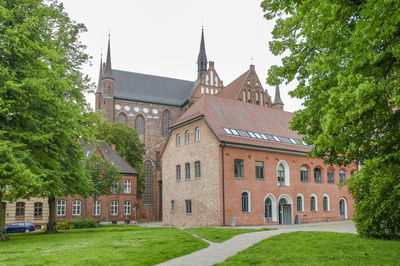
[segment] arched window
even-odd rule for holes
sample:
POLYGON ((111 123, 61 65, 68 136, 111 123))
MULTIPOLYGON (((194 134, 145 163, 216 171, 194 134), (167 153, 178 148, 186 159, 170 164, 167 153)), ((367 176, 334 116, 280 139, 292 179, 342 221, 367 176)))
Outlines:
POLYGON ((142 116, 140 114, 136 119, 135 128, 138 134, 143 134, 144 132, 144 120, 142 116))
POLYGON ((300 169, 301 182, 308 182, 308 168, 304 166, 303 165, 300 169))
POLYGON ((332 184, 333 182, 334 184, 334 171, 333 169, 329 169, 327 175, 327 182, 332 184))
POLYGON ((312 195, 310 199, 310 205, 311 211, 317 211, 317 199, 315 195, 312 195))
POLYGON ((190 142, 190 133, 191 132, 187 131, 185 133, 185 144, 189 144, 190 142))
POLYGON ((304 211, 304 199, 303 195, 299 194, 298 193, 297 200, 297 211, 300 212, 304 211))
POLYGON ((346 179, 346 174, 344 170, 340 170, 339 173, 340 183, 344 183, 346 179))
POLYGON ((17 202, 16 205, 16 213, 15 218, 24 218, 25 214, 25 203, 23 202, 17 202))
POLYGON ((196 127, 195 132, 195 140, 198 141, 200 140, 200 128, 198 127, 196 127))
POLYGON ((176 146, 180 146, 181 141, 179 132, 176 136, 176 146))
POLYGON ((245 191, 243 191, 242 194, 242 212, 246 212, 244 213, 250 212, 250 196, 249 192, 245 191))
POLYGON ((252 101, 251 100, 251 93, 252 92, 248 91, 248 102, 252 101))
POLYGON ((328 211, 330 210, 329 205, 329 199, 328 195, 325 194, 323 198, 323 209, 324 211, 328 211))
POLYGON ((343 198, 342 198, 339 203, 340 211, 340 218, 343 219, 347 219, 347 203, 345 199, 343 198))
POLYGON ((152 203, 152 165, 150 161, 148 160, 146 160, 144 164, 145 183, 145 187, 143 195, 144 203, 146 205, 151 205, 152 203))
POLYGON ((201 94, 204 94, 204 87, 201 87, 201 94))
POLYGON ((167 136, 169 128, 169 122, 170 118, 169 113, 166 109, 163 113, 163 136, 167 136))
POLYGON ((125 114, 121 113, 120 115, 119 113, 118 120, 120 122, 122 122, 126 124, 127 122, 127 118, 125 114))
POLYGON ((321 183, 322 179, 322 172, 320 168, 315 168, 314 171, 314 181, 317 183, 321 183))
POLYGON ((279 164, 278 169, 278 183, 280 186, 284 186, 285 184, 285 169, 283 165, 281 164, 279 164))
POLYGON ((270 198, 266 198, 265 201, 265 222, 272 222, 272 200, 270 198))

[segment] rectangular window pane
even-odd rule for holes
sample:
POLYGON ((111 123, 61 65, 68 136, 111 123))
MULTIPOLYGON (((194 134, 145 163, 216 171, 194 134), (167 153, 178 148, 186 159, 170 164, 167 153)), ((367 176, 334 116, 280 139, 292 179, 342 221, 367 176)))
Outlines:
POLYGON ((176 167, 176 180, 179 181, 181 180, 181 167, 182 166, 178 165, 176 167))
POLYGON ((172 200, 171 203, 171 212, 175 212, 175 200, 172 200))
POLYGON ((243 172, 243 160, 239 159, 235 159, 234 162, 234 170, 235 178, 242 178, 244 177, 243 172))
POLYGON ((196 161, 195 164, 195 176, 196 178, 200 178, 201 176, 201 174, 200 161, 196 161))
POLYGON ((190 163, 186 163, 185 166, 185 174, 186 180, 190 180, 190 163))
POLYGON ((131 193, 131 180, 127 179, 128 180, 124 180, 124 193, 131 193))
POLYGON ((264 179, 264 163, 262 162, 256 162, 256 179, 260 179, 260 180, 264 179))
POLYGON ((191 214, 192 213, 192 209, 191 200, 185 200, 186 206, 186 212, 187 214, 191 214))

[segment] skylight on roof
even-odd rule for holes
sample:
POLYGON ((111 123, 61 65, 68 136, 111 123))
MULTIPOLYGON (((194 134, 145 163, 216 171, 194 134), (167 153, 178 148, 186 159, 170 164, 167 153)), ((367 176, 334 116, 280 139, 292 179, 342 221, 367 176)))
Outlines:
POLYGON ((238 136, 240 134, 234 129, 230 129, 233 134, 234 135, 238 136))
POLYGON ((273 137, 275 141, 280 142, 282 141, 276 136, 271 136, 273 137))
POLYGON ((253 133, 255 134, 257 138, 262 139, 262 138, 259 133, 253 133))
POLYGON ((248 134, 249 134, 251 138, 256 138, 256 137, 253 132, 249 132, 248 130, 248 134))
POLYGON ((297 143, 294 139, 290 138, 290 140, 293 144, 297 144, 297 143))
POLYGON ((303 141, 302 140, 302 144, 306 146, 309 146, 303 141))
POLYGON ((261 135, 260 133, 261 137, 265 140, 267 140, 269 139, 265 136, 266 135, 261 133, 261 135))
POLYGON ((224 128, 225 132, 230 135, 232 135, 232 131, 231 133, 230 129, 226 128, 224 128))

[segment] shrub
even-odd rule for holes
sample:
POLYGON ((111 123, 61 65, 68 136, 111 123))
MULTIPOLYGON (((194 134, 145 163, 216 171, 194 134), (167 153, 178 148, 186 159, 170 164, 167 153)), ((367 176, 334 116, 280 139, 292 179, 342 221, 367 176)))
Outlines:
POLYGON ((74 227, 71 223, 70 220, 69 220, 62 222, 58 222, 57 225, 57 230, 63 230, 74 229, 74 227))
POLYGON ((72 224, 73 228, 93 228, 98 227, 98 224, 96 220, 92 219, 84 218, 80 216, 78 216, 73 219, 68 221, 71 226, 72 224))

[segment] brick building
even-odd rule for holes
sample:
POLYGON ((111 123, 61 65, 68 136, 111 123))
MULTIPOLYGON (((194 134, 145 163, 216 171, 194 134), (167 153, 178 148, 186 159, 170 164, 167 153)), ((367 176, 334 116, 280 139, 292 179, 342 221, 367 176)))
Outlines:
POLYGON ((195 103, 172 125, 170 134, 162 154, 163 188, 163 223, 167 225, 243 225, 288 224, 339 220, 353 218, 353 201, 346 188, 338 186, 358 168, 355 163, 345 167, 325 165, 321 159, 307 157, 307 153, 312 148, 302 141, 302 137, 288 127, 293 114, 284 111, 278 88, 274 102, 257 97, 258 85, 254 66, 229 85, 218 95, 204 95, 195 103))
MULTIPOLYGON (((110 40, 108 40, 107 58, 105 63, 100 63, 100 69, 98 87, 96 93, 96 100, 95 107, 97 111, 102 110, 105 118, 110 122, 121 121, 136 129, 141 141, 145 144, 146 152, 144 157, 145 187, 143 199, 139 200, 138 211, 138 217, 139 221, 161 220, 162 214, 162 179, 160 153, 168 136, 170 125, 176 122, 179 117, 195 102, 204 94, 215 95, 221 93, 224 87, 212 61, 208 62, 205 49, 204 33, 202 30, 199 55, 197 62, 197 79, 193 81, 184 80, 113 69, 111 65, 111 55, 110 40)), ((264 93, 263 98, 269 102, 269 96, 264 93)))
POLYGON ((136 190, 138 173, 109 145, 105 142, 101 142, 96 148, 83 147, 88 156, 90 153, 95 152, 101 158, 110 162, 119 168, 118 172, 122 175, 122 178, 118 185, 121 188, 117 192, 109 195, 101 196, 94 202, 92 198, 88 198, 86 199, 80 196, 75 196, 61 197, 57 198, 56 207, 56 213, 57 221, 62 221, 71 219, 77 216, 81 216, 87 218, 92 218, 101 223, 119 223, 117 224, 137 222, 136 214, 137 204, 136 190))

